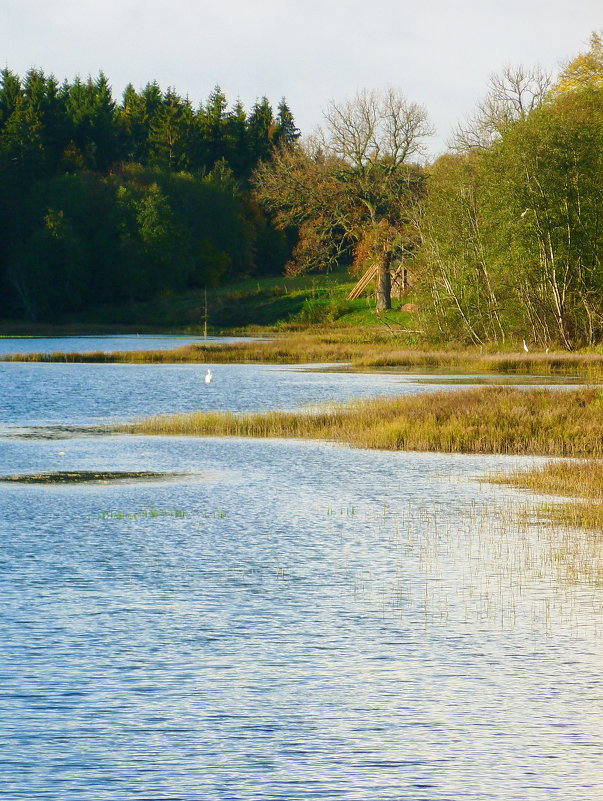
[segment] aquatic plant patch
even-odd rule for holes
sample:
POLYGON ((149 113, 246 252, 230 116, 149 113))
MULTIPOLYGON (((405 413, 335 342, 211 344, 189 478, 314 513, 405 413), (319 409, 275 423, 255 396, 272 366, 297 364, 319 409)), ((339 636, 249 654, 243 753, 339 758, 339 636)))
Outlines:
POLYGON ((46 472, 5 475, 0 477, 0 482, 8 482, 28 484, 55 484, 78 483, 107 483, 111 481, 163 479, 173 477, 181 474, 151 472, 145 471, 59 471, 55 472, 46 472))
POLYGON ((542 505, 541 510, 546 520, 560 524, 596 530, 603 530, 603 461, 596 459, 572 459, 561 461, 555 460, 529 470, 518 470, 511 473, 493 476, 489 479, 495 483, 506 484, 539 493, 569 497, 573 500, 561 503, 542 505))
MULTIPOLYGON (((187 512, 183 509, 143 509, 136 512, 127 512, 110 510, 100 512, 94 516, 94 519, 107 520, 135 520, 161 518, 183 518, 187 517, 187 512)), ((88 518, 93 519, 92 514, 88 518)))

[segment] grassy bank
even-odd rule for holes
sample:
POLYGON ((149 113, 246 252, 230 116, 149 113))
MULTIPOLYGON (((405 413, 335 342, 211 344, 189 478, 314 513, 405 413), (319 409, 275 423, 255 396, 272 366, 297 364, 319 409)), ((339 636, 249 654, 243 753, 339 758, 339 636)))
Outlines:
POLYGON ((519 470, 507 475, 497 476, 492 479, 496 483, 508 484, 516 487, 528 489, 537 493, 573 497, 571 502, 546 506, 546 515, 558 523, 593 529, 603 529, 603 461, 588 459, 590 460, 554 461, 528 471, 519 470))
POLYGON ((325 439, 363 448, 493 454, 531 455, 557 457, 584 457, 563 462, 551 462, 537 468, 492 478, 495 482, 509 484, 543 494, 571 496, 574 500, 568 503, 547 505, 542 511, 553 522, 592 529, 603 529, 603 460, 603 418, 603 392, 592 388, 569 391, 526 390, 488 387, 452 392, 427 393, 417 396, 397 398, 379 398, 326 407, 311 411, 238 414, 223 412, 197 412, 144 419, 119 429, 129 433, 160 435, 269 437, 325 439))
MULTIPOLYGON (((106 305, 86 310, 76 315, 64 316, 53 325, 37 323, 25 320, 0 320, 0 334, 48 334, 72 331, 78 333, 96 331, 123 333, 127 330, 179 333, 202 333, 206 319, 210 331, 215 332, 259 326, 275 331, 284 328, 320 324, 349 326, 375 324, 374 302, 372 297, 365 297, 349 302, 346 297, 356 280, 343 271, 326 274, 303 275, 294 277, 276 276, 251 278, 214 288, 191 290, 182 293, 168 292, 147 301, 106 305)), ((387 316, 395 326, 408 320, 409 315, 393 311, 387 316)))
POLYGON ((473 453, 598 457, 603 456, 603 393, 591 388, 564 392, 489 387, 462 391, 427 393, 410 397, 372 399, 331 406, 309 412, 275 412, 243 414, 201 412, 149 418, 120 429, 132 433, 206 436, 297 437, 326 439, 366 448, 473 453))
POLYGON ((267 341, 249 341, 236 343, 206 344, 195 344, 168 351, 96 352, 90 353, 12 354, 1 357, 4 361, 120 363, 257 363, 292 364, 346 362, 357 368, 386 368, 413 370, 436 370, 475 373, 510 373, 552 375, 578 374, 591 376, 596 379, 603 373, 603 355, 595 353, 578 353, 558 352, 554 353, 496 352, 485 353, 476 349, 434 349, 409 347, 384 329, 373 326, 369 328, 335 328, 304 330, 280 334, 267 341))

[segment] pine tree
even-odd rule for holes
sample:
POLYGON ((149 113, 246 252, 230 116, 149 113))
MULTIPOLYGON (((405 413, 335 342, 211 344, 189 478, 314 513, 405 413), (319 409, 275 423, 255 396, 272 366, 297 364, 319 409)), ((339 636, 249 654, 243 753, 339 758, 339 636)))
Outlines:
POLYGON ((193 112, 189 101, 181 98, 171 88, 166 91, 160 108, 151 123, 149 139, 150 148, 149 153, 149 162, 168 170, 187 170, 190 166, 190 139, 193 122, 193 112))
POLYGON ((273 140, 276 128, 273 115, 273 111, 268 99, 264 96, 254 104, 252 111, 248 119, 248 130, 251 156, 254 164, 260 161, 268 160, 273 146, 273 140))
POLYGON ((242 179, 247 177, 251 168, 251 164, 246 112, 240 100, 239 98, 225 120, 226 141, 226 157, 236 177, 242 179))
POLYGON ((0 126, 3 125, 15 110, 23 95, 20 78, 15 74, 5 67, 0 73, 0 126))
POLYGON ((274 136, 274 140, 275 144, 282 144, 289 145, 296 141, 301 135, 300 130, 296 127, 293 116, 288 106, 284 97, 283 97, 278 107, 278 111, 274 136))
POLYGON ((82 156, 87 167, 93 170, 106 171, 119 154, 115 106, 106 76, 101 72, 95 81, 90 76, 85 83, 78 76, 72 84, 65 83, 61 89, 60 95, 64 103, 71 130, 70 138, 82 156))
POLYGON ((200 109, 198 119, 201 136, 203 165, 210 170, 216 162, 226 157, 228 149, 228 131, 226 119, 227 99, 220 87, 216 86, 210 95, 205 106, 200 109))

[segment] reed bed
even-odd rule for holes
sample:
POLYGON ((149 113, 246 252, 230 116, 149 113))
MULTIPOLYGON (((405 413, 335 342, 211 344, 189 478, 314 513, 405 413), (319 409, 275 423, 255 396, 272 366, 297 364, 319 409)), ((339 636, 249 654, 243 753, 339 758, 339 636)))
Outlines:
POLYGON ((603 461, 591 459, 589 460, 553 461, 527 471, 519 470, 507 475, 493 477, 492 481, 511 485, 543 494, 570 496, 575 499, 571 502, 545 506, 543 510, 548 518, 561 524, 599 530, 603 529, 603 461))
POLYGON ((543 390, 522 390, 505 387, 485 387, 451 392, 444 391, 396 398, 377 398, 330 406, 310 411, 251 413, 245 414, 202 412, 153 417, 118 428, 129 433, 169 435, 316 438, 338 441, 357 447, 391 450, 413 450, 446 452, 591 457, 603 457, 603 392, 592 388, 558 392, 543 390))
POLYGON ((523 470, 518 470, 508 475, 495 477, 494 481, 532 490, 539 493, 597 499, 603 501, 603 461, 592 460, 552 461, 527 471, 523 470))
POLYGON ((73 353, 33 353, 7 354, 1 357, 3 361, 121 363, 258 363, 289 364, 345 362, 361 368, 379 368, 460 370, 469 372, 539 374, 549 375, 575 373, 599 375, 603 373, 603 355, 592 353, 573 353, 563 352, 549 353, 499 352, 485 353, 475 349, 436 349, 409 347, 379 330, 365 329, 327 329, 322 331, 289 332, 267 341, 209 344, 196 343, 169 351, 144 351, 73 353))

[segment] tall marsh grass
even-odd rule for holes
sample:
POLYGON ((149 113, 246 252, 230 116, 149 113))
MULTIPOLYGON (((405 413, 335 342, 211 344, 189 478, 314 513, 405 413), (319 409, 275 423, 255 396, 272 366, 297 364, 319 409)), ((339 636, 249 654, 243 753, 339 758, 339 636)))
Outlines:
POLYGON ((518 470, 506 475, 492 477, 492 481, 527 489, 537 493, 573 497, 571 502, 546 505, 543 510, 548 518, 561 524, 591 529, 603 530, 603 461, 592 459, 587 460, 553 461, 527 471, 518 470))
POLYGON ((599 354, 499 352, 483 353, 477 350, 457 349, 442 350, 409 347, 400 340, 387 335, 382 329, 353 328, 290 332, 266 341, 208 344, 198 343, 167 351, 100 352, 84 353, 7 354, 0 358, 5 361, 123 363, 268 363, 274 364, 347 362, 357 367, 382 368, 460 370, 470 372, 540 374, 603 374, 603 356, 599 354))
POLYGON ((235 414, 226 412, 197 412, 148 418, 118 429, 132 433, 205 436, 296 437, 328 439, 363 448, 473 453, 603 457, 603 392, 590 388, 569 391, 525 390, 503 387, 487 387, 457 391, 446 391, 394 398, 376 398, 329 406, 310 411, 235 414))

